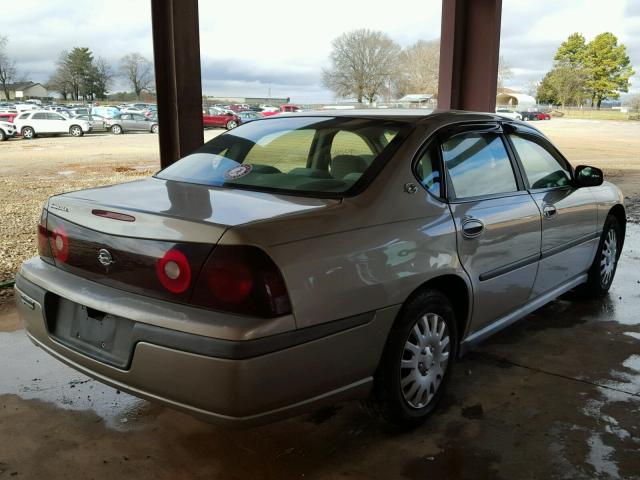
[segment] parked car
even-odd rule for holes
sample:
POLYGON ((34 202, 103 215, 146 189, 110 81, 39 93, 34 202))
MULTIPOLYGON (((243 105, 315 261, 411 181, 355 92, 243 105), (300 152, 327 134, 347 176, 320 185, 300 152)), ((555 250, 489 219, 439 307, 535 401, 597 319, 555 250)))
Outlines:
POLYGON ((537 128, 492 114, 443 112, 426 115, 418 110, 321 111, 274 117, 243 125, 219 136, 152 177, 132 182, 56 195, 46 202, 38 227, 39 256, 24 263, 16 279, 17 310, 29 336, 45 352, 114 387, 221 423, 246 425, 270 421, 345 399, 364 399, 372 411, 398 426, 413 426, 427 418, 442 397, 455 360, 483 340, 569 290, 580 286, 592 297, 609 291, 623 245, 626 223, 622 192, 592 166, 573 167, 537 128))
POLYGON ((21 113, 14 121, 17 131, 26 139, 32 139, 36 136, 44 134, 48 135, 53 134, 61 134, 68 133, 75 137, 80 137, 92 130, 91 124, 87 121, 73 118, 68 118, 54 111, 29 111, 21 113))
POLYGON ((90 115, 80 115, 74 118, 88 121, 91 125, 93 131, 105 131, 109 130, 106 123, 107 118, 96 114, 90 115))
POLYGON ((299 106, 291 104, 285 104, 280 106, 277 110, 268 109, 264 109, 261 114, 264 116, 270 116, 285 112, 291 113, 296 112, 300 112, 303 110, 299 106))
POLYGON ((550 120, 551 118, 550 114, 544 112, 534 111, 528 111, 524 112, 520 112, 523 120, 528 121, 546 120, 550 120))
POLYGON ((2 121, 12 123, 17 116, 19 114, 15 113, 0 112, 0 121, 2 121))
POLYGON ((522 115, 518 112, 503 108, 497 108, 496 111, 497 114, 503 117, 509 118, 517 120, 522 120, 522 115))
POLYGON ((245 123, 249 121, 262 118, 262 116, 260 113, 252 111, 241 111, 243 112, 238 112, 237 115, 240 119, 240 123, 245 123))
POLYGON ((203 110, 203 125, 205 128, 210 127, 226 128, 228 130, 235 128, 241 123, 240 117, 235 113, 228 112, 212 107, 203 110))
POLYGON ((102 116, 106 118, 110 118, 120 113, 120 111, 117 107, 105 106, 94 106, 91 110, 91 115, 98 115, 102 116))
POLYGON ((113 117, 105 120, 105 127, 114 134, 120 134, 129 131, 145 131, 158 134, 159 130, 159 126, 157 120, 153 120, 144 116, 145 115, 134 113, 119 113, 113 117))
POLYGON ((3 141, 14 136, 16 133, 16 128, 14 124, 9 122, 1 121, 0 122, 0 141, 3 141))

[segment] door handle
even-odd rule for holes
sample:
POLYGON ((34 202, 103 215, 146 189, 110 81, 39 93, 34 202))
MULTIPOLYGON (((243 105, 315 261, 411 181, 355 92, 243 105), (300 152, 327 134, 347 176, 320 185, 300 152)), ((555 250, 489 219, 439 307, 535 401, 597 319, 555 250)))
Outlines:
POLYGON ((463 221, 462 226, 462 233, 464 237, 469 238, 473 238, 481 235, 484 230, 485 226, 483 222, 474 218, 470 218, 463 221))
POLYGON ((557 210, 555 206, 551 205, 545 205, 543 208, 543 215, 546 219, 550 219, 554 218, 557 214, 557 210))

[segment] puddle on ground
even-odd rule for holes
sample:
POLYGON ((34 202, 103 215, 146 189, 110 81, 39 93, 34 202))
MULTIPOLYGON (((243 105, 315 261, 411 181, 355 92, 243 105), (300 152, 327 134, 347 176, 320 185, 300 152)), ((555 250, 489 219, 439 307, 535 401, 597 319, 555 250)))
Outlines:
POLYGON ((13 332, 0 332, 0 396, 6 394, 14 394, 24 399, 45 401, 65 410, 92 411, 102 418, 108 427, 119 430, 131 430, 141 425, 139 421, 151 407, 150 403, 119 391, 94 380, 68 367, 33 345, 22 330, 13 332))

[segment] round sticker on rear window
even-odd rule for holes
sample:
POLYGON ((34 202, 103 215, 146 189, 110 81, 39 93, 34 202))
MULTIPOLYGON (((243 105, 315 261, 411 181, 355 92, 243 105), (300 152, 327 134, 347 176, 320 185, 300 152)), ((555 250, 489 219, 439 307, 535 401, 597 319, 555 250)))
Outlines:
POLYGON ((252 164, 242 164, 232 168, 226 171, 224 175, 224 180, 234 180, 242 177, 250 173, 252 169, 252 164))

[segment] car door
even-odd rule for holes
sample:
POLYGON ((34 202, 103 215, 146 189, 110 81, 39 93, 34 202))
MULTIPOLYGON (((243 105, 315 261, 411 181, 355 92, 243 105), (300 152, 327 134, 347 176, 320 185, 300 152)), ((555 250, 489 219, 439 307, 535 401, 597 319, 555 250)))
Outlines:
POLYGON ((524 304, 528 301, 536 276, 540 250, 540 212, 535 202, 526 190, 514 159, 510 155, 499 124, 486 124, 481 126, 457 127, 440 135, 440 148, 446 176, 447 196, 456 227, 459 260, 471 281, 473 289, 473 300, 472 319, 469 333, 476 332, 524 304))
POLYGON ((49 114, 45 112, 37 112, 32 115, 29 122, 30 126, 34 129, 37 134, 44 133, 52 133, 52 123, 48 117, 49 114))
POLYGON ((144 116, 140 114, 132 114, 132 120, 134 125, 133 129, 137 130, 138 131, 149 131, 150 129, 150 123, 148 119, 144 116))
POLYGON ((52 112, 48 114, 50 128, 52 133, 68 133, 70 124, 67 119, 59 113, 52 112))
POLYGON ((531 296, 537 296, 585 272, 591 265, 600 234, 597 230, 597 204, 590 188, 577 188, 573 186, 571 166, 547 140, 528 129, 516 127, 507 135, 523 172, 525 184, 537 204, 542 215, 541 236, 541 258, 537 277, 531 296))
POLYGON ((128 113, 124 113, 120 115, 120 121, 123 129, 126 130, 135 130, 135 127, 134 122, 132 118, 132 114, 128 113))

